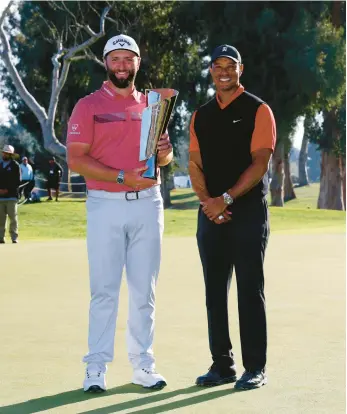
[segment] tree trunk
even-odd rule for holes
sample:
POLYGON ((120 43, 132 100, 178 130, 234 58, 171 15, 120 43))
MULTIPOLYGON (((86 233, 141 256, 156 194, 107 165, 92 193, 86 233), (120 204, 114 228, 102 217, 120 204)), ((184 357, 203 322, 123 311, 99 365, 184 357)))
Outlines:
MULTIPOLYGON (((332 149, 328 150, 322 150, 321 168, 320 189, 317 208, 321 209, 344 210, 345 206, 343 194, 343 166, 342 157, 336 155, 332 149)), ((337 125, 336 110, 333 109, 328 112, 324 111, 324 118, 323 127, 325 135, 330 136, 333 143, 339 142, 339 134, 337 125)), ((332 2, 332 23, 337 29, 341 24, 341 11, 342 1, 332 2)), ((335 148, 333 144, 331 148, 335 148)))
POLYGON ((320 189, 317 208, 321 209, 344 210, 341 167, 341 159, 332 152, 328 152, 322 149, 321 171, 320 184, 320 189))
POLYGON ((278 142, 275 149, 272 159, 272 178, 270 186, 271 196, 271 205, 274 206, 283 207, 284 203, 283 196, 283 189, 284 175, 283 168, 284 148, 282 142, 278 142))
POLYGON ((305 117, 304 126, 304 133, 302 141, 302 143, 299 156, 299 163, 298 167, 299 171, 299 186, 304 186, 309 185, 308 175, 307 170, 308 146, 309 142, 308 138, 308 134, 306 133, 308 125, 307 124, 311 118, 307 116, 305 117))
POLYGON ((163 199, 164 204, 164 208, 167 208, 171 206, 171 199, 170 192, 171 188, 170 183, 170 168, 167 166, 160 168, 161 180, 161 192, 163 199))
POLYGON ((322 150, 320 185, 320 190, 317 207, 321 209, 344 210, 342 176, 342 157, 335 154, 334 149, 335 143, 339 143, 339 134, 340 134, 337 123, 336 108, 329 111, 324 111, 324 120, 323 125, 324 135, 328 137, 332 144, 331 148, 322 150))
MULTIPOLYGON (((59 141, 66 147, 67 135, 68 126, 69 112, 68 110, 69 106, 69 96, 64 96, 61 103, 61 114, 60 118, 61 128, 61 136, 59 141)), ((61 187, 62 191, 72 192, 71 180, 71 176, 70 171, 67 164, 65 160, 62 163, 63 171, 62 182, 67 184, 61 187)))
POLYGON ((285 175, 284 182, 284 202, 286 202, 296 198, 292 180, 291 178, 290 165, 289 152, 286 151, 284 155, 284 177, 285 175))
POLYGON ((344 210, 346 210, 346 159, 345 157, 341 157, 341 166, 342 184, 343 196, 344 210))

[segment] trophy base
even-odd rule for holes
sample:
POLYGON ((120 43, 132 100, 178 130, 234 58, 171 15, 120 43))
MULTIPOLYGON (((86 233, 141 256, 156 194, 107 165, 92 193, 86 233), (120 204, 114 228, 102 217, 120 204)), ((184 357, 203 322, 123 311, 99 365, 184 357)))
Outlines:
POLYGON ((154 155, 153 156, 148 159, 147 158, 146 165, 148 168, 142 175, 142 177, 151 179, 156 180, 157 180, 158 176, 157 161, 157 157, 158 156, 154 155))

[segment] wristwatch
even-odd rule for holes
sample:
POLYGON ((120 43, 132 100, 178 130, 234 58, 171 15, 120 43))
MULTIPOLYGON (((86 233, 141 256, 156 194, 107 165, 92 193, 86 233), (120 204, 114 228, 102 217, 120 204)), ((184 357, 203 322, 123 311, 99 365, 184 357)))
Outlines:
POLYGON ((120 170, 120 171, 117 177, 116 182, 119 184, 124 184, 124 170, 120 170))
POLYGON ((229 206, 233 203, 234 200, 233 199, 226 191, 224 194, 223 192, 224 203, 229 206))

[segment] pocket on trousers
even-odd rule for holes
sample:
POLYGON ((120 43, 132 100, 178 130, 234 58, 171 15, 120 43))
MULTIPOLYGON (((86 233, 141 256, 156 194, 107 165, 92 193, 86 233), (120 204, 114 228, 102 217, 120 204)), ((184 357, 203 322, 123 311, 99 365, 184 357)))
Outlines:
POLYGON ((87 199, 86 204, 87 214, 93 213, 99 210, 101 206, 100 205, 100 199, 94 198, 89 196, 87 199))

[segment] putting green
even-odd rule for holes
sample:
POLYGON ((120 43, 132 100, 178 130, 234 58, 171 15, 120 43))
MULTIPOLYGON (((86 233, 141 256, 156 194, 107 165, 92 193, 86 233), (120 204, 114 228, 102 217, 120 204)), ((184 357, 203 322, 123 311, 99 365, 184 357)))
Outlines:
MULTIPOLYGON (((266 288, 269 337, 268 364, 269 384, 261 389, 247 392, 234 392, 231 385, 206 389, 196 388, 194 384, 195 378, 206 371, 210 363, 208 345, 203 282, 199 258, 194 238, 168 237, 164 239, 163 262, 157 290, 157 322, 155 340, 156 367, 167 379, 168 387, 158 392, 149 392, 130 383, 131 369, 127 359, 125 336, 127 313, 127 299, 126 284, 122 284, 115 348, 115 360, 110 366, 107 377, 109 392, 96 396, 85 395, 81 389, 84 371, 81 359, 87 348, 87 333, 89 290, 86 249, 84 240, 65 240, 41 242, 27 241, 16 245, 8 244, 0 246, 0 324, 1 340, 0 365, 1 369, 0 414, 24 414, 40 412, 59 413, 160 413, 164 412, 195 413, 296 414, 345 413, 345 234, 288 235, 276 234, 271 236, 266 261, 266 288)), ((233 280, 230 297, 230 328, 239 374, 243 371, 240 352, 235 287, 233 280)))

